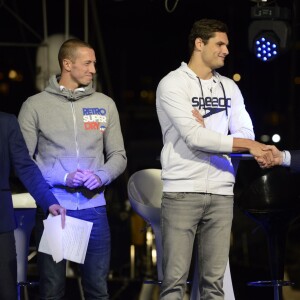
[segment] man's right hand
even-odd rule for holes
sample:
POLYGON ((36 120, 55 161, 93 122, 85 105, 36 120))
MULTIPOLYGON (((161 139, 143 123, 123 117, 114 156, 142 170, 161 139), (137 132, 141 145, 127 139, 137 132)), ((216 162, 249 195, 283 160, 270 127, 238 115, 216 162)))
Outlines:
POLYGON ((257 161, 261 168, 269 168, 273 166, 274 166, 274 159, 272 151, 270 149, 268 150, 266 149, 266 145, 258 142, 257 141, 253 141, 251 144, 249 151, 257 161))
POLYGON ((274 161, 273 154, 271 150, 266 149, 266 145, 256 141, 248 139, 238 138, 234 138, 233 141, 233 152, 240 152, 249 151, 253 156, 262 168, 268 168, 273 166, 274 165, 274 161))
MULTIPOLYGON (((281 151, 273 145, 265 145, 263 149, 265 151, 271 151, 273 156, 273 161, 272 166, 278 165, 282 165, 283 161, 283 152, 281 151)), ((264 164, 264 161, 260 159, 256 160, 258 161, 259 165, 264 164)))
POLYGON ((85 175, 83 171, 79 169, 75 171, 68 174, 66 178, 66 186, 74 188, 77 187, 82 186, 84 182, 85 175))

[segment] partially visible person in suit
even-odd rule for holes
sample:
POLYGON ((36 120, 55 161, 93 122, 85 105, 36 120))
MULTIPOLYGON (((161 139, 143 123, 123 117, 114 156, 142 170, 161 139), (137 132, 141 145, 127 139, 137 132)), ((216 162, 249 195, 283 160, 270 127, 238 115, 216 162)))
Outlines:
MULTIPOLYGON (((300 225, 300 221, 298 217, 291 225, 289 228, 289 231, 287 239, 286 251, 285 270, 289 279, 294 282, 293 289, 294 293, 299 293, 300 289, 300 259, 299 255, 300 247, 300 239, 299 235, 300 225)), ((272 166, 277 166, 289 167, 291 172, 300 173, 300 150, 279 150, 276 146, 272 145, 267 145, 265 150, 271 150, 273 155, 272 166)), ((262 168, 270 168, 271 166, 266 164, 265 163, 264 159, 260 158, 258 162, 262 168)))
POLYGON ((281 166, 290 167, 292 171, 296 172, 300 172, 300 150, 296 150, 290 151, 286 150, 280 151, 276 146, 272 145, 266 145, 264 150, 272 150, 273 160, 271 164, 266 164, 266 163, 263 157, 262 157, 257 160, 260 166, 264 168, 269 168, 277 165, 281 166))
POLYGON ((12 196, 10 188, 9 179, 12 167, 25 187, 45 212, 49 211, 53 215, 62 215, 62 226, 64 227, 66 209, 59 205, 57 200, 51 192, 40 171, 35 162, 31 159, 20 129, 17 119, 14 115, 2 112, 0 112, 0 207, 0 299, 6 300, 17 300, 17 270, 16 251, 14 235, 14 230, 16 226, 13 207, 12 196))

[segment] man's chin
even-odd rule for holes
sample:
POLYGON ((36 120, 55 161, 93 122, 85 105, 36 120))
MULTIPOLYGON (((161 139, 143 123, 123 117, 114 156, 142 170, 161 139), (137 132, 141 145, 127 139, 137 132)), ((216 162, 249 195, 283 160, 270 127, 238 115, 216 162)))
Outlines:
POLYGON ((224 61, 220 62, 219 63, 215 65, 215 69, 217 69, 223 67, 225 63, 224 61))
POLYGON ((93 80, 89 81, 83 82, 81 84, 82 87, 85 87, 89 85, 92 81, 93 80))

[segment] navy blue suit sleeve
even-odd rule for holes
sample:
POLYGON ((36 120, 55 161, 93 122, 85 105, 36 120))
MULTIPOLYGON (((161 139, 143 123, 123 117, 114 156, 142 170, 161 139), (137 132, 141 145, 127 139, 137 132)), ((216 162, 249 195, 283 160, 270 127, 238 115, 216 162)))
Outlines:
POLYGON ((53 204, 58 204, 57 200, 49 189, 49 185, 45 181, 38 167, 29 155, 29 153, 25 141, 21 132, 19 124, 16 117, 14 116, 8 120, 10 123, 8 127, 9 133, 9 153, 12 164, 17 175, 25 187, 28 191, 33 197, 39 206, 41 206, 44 211, 47 212, 49 207, 53 204))
POLYGON ((290 151, 291 155, 291 163, 290 167, 292 171, 296 172, 300 172, 300 150, 293 150, 295 151, 290 151))

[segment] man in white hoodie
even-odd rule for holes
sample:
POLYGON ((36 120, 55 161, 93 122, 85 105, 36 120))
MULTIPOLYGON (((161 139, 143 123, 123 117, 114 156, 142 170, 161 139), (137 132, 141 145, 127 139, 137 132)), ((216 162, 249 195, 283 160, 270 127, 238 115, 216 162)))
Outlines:
POLYGON ((224 300, 223 278, 229 254, 230 236, 233 214, 233 189, 235 181, 235 172, 228 153, 234 152, 249 151, 256 159, 262 158, 266 166, 271 165, 273 159, 270 151, 264 151, 265 145, 255 142, 252 122, 245 108, 243 97, 237 85, 230 79, 219 74, 215 70, 223 66, 228 52, 227 26, 218 20, 203 19, 194 23, 189 37, 190 59, 188 64, 184 63, 176 70, 171 72, 161 80, 158 86, 156 103, 158 116, 162 131, 164 145, 161 154, 163 189, 161 222, 163 243, 163 269, 164 277, 161 287, 160 300, 178 300, 184 297, 195 237, 197 242, 201 300, 224 300))

